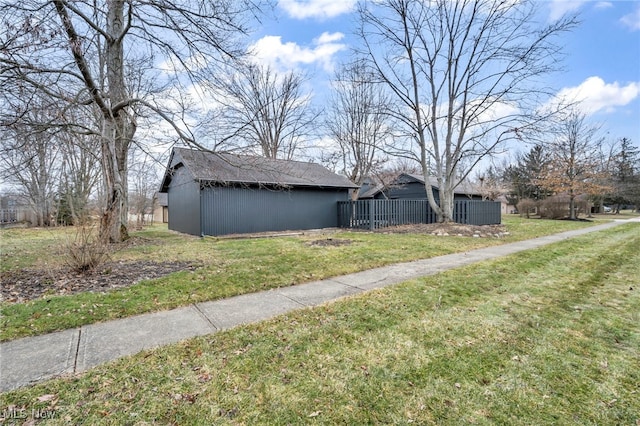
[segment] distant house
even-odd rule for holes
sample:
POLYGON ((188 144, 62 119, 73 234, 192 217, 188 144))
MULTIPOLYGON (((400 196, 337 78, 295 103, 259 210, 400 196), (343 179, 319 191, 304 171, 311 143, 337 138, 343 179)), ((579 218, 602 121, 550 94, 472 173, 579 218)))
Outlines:
POLYGON ((503 215, 506 214, 513 214, 517 212, 517 210, 516 206, 511 204, 508 198, 504 195, 500 195, 495 201, 500 202, 501 204, 501 212, 503 215))
MULTIPOLYGON (((368 196, 363 198, 377 198, 400 199, 426 199, 427 197, 425 186, 425 181, 422 175, 406 173, 402 173, 391 183, 387 189, 383 189, 379 187, 373 188, 369 191, 364 193, 368 196)), ((454 200, 482 200, 482 195, 480 191, 467 182, 462 182, 454 191, 454 200)), ((439 189, 435 179, 431 183, 435 199, 439 200, 439 189)))
POLYGON ((313 229, 337 226, 337 202, 350 200, 349 191, 358 188, 345 177, 335 174, 316 163, 267 159, 263 157, 244 156, 229 154, 218 154, 189 149, 175 148, 172 153, 159 192, 166 192, 170 214, 168 219, 169 229, 195 235, 219 235, 273 231, 313 229))
POLYGON ((21 195, 10 193, 5 194, 0 194, 0 224, 19 223, 24 223, 37 224, 37 218, 33 210, 21 195))
POLYGON ((153 204, 154 208, 153 215, 153 221, 161 223, 168 223, 168 200, 167 193, 156 192, 154 196, 153 204))

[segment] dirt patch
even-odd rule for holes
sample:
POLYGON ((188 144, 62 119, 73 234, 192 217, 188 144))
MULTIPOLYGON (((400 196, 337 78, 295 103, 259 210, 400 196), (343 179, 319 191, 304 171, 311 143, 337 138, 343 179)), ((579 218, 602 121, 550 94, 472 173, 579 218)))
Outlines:
POLYGON ((17 271, 11 271, 0 274, 1 287, 0 300, 4 302, 19 303, 49 295, 65 295, 83 292, 105 292, 131 286, 142 280, 158 278, 179 271, 196 269, 199 265, 188 262, 167 262, 161 263, 145 261, 136 261, 134 262, 109 262, 90 272, 84 273, 78 273, 66 268, 48 269, 25 269, 17 271))
POLYGON ((376 232, 385 233, 414 233, 427 234, 439 236, 458 236, 482 238, 501 238, 510 234, 504 225, 470 225, 454 223, 435 223, 433 224, 416 224, 396 226, 378 229, 376 232))
POLYGON ((353 241, 348 239, 341 239, 328 238, 324 239, 314 240, 307 243, 308 245, 313 246, 319 246, 323 247, 338 246, 350 245, 353 241))

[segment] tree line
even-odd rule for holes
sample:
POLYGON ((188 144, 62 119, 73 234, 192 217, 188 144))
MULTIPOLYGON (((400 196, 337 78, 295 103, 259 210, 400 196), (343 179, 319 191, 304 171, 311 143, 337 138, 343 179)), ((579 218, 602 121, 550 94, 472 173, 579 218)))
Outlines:
POLYGON ((563 132, 558 133, 552 141, 534 146, 527 152, 517 155, 514 161, 491 167, 480 175, 484 196, 491 199, 504 195, 510 205, 515 206, 521 215, 537 213, 544 217, 577 219, 580 213, 590 215, 593 211, 601 213, 608 212, 616 214, 623 208, 638 208, 640 204, 640 151, 627 137, 610 142, 595 137, 597 128, 586 124, 584 116, 573 113, 563 125, 563 132))

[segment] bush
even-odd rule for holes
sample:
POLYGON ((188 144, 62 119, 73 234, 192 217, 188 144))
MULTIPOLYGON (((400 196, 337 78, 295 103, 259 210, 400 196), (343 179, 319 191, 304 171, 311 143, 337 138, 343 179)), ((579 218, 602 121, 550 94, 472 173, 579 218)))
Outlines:
POLYGON ((587 215, 587 216, 591 217, 590 213, 592 207, 592 203, 588 198, 584 196, 581 196, 576 198, 575 202, 576 206, 576 218, 581 214, 587 215))
POLYGON ((69 239, 64 247, 65 251, 65 263, 73 270, 80 273, 88 272, 103 264, 110 259, 110 250, 108 244, 101 241, 96 234, 94 227, 88 225, 78 226, 73 240, 69 239))
POLYGON ((563 219, 569 216, 569 200, 568 196, 560 196, 556 195, 548 198, 540 202, 540 206, 539 211, 540 217, 548 219, 563 219))
POLYGON ((521 199, 516 206, 521 217, 527 216, 525 217, 530 219, 530 214, 535 213, 537 208, 538 203, 532 199, 527 198, 525 199, 521 199))

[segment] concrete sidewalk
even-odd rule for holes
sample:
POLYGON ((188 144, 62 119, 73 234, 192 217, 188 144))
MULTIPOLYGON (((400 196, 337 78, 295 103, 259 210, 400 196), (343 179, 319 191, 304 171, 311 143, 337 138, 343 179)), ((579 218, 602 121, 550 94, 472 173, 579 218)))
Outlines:
POLYGON ((0 344, 0 391, 4 392, 26 386, 61 375, 79 373, 106 362, 147 349, 176 342, 193 337, 213 333, 247 323, 261 321, 297 309, 314 306, 343 297, 396 284, 407 280, 436 274, 446 270, 539 247, 580 235, 611 228, 627 221, 615 221, 609 223, 534 239, 383 267, 329 279, 193 305, 168 311, 158 312, 90 325, 45 335, 20 339, 0 344))

